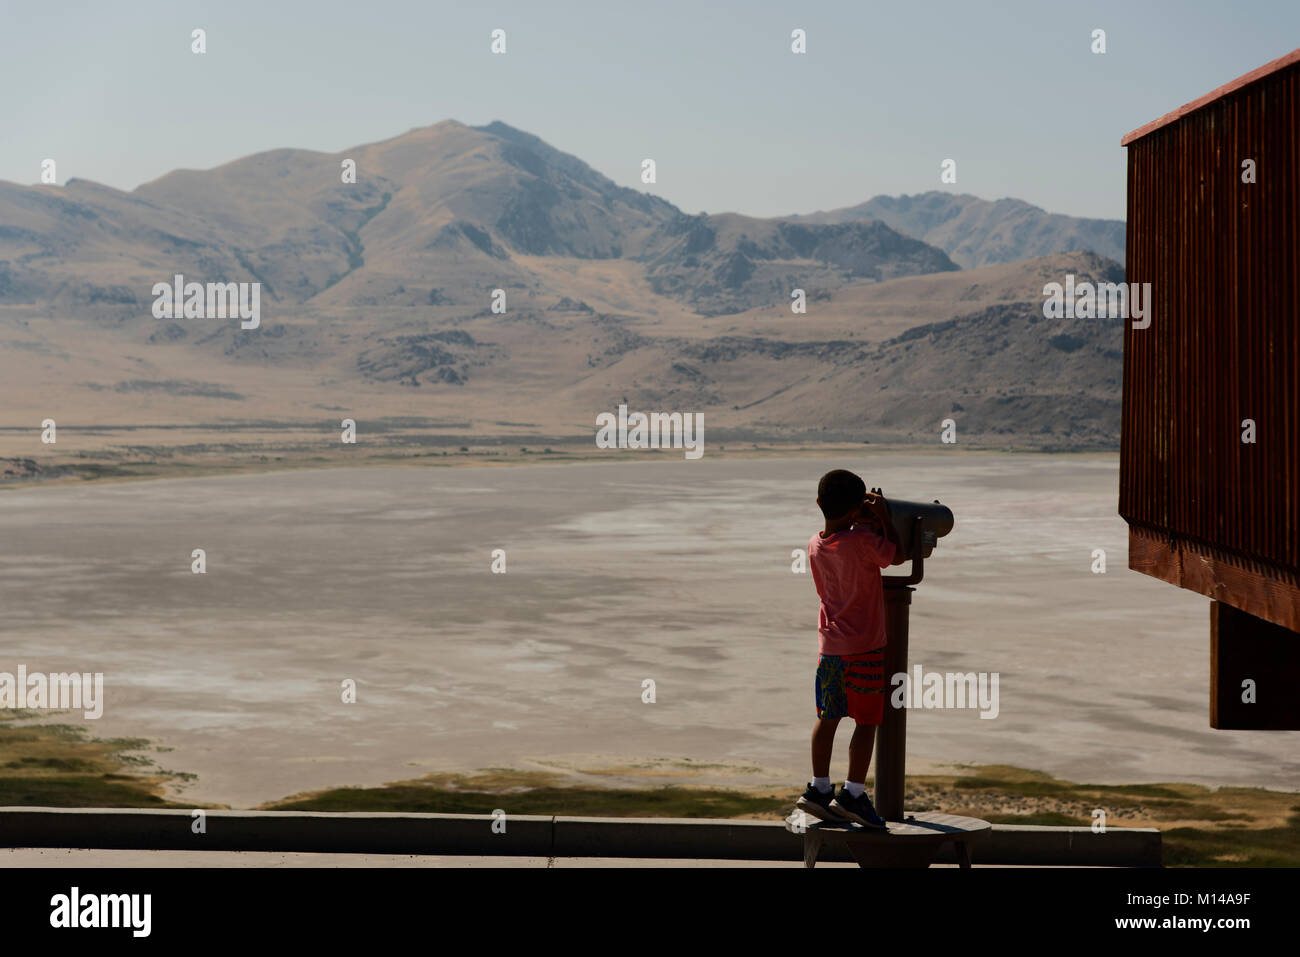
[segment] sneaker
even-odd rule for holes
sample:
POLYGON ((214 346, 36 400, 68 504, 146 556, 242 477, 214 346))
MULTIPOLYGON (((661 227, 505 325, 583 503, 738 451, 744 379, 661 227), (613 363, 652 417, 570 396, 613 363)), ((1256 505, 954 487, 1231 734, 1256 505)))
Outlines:
POLYGON ((877 829, 887 829, 887 823, 876 811, 865 789, 859 797, 853 798, 848 790, 842 787, 830 805, 830 809, 841 816, 865 827, 877 829))
POLYGON ((819 791, 815 785, 810 782, 805 791, 796 801, 796 809, 824 821, 843 824, 846 820, 834 807, 834 801, 835 793, 833 788, 825 793, 819 791))

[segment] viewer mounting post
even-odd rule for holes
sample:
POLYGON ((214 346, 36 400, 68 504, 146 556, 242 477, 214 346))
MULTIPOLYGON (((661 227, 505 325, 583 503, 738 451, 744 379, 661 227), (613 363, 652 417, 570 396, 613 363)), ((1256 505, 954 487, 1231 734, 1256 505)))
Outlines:
MULTIPOLYGON (((908 575, 883 576, 886 637, 884 663, 886 682, 885 694, 892 700, 892 677, 907 673, 910 605, 915 586, 923 580, 925 558, 933 549, 938 539, 953 528, 952 512, 937 501, 932 504, 885 500, 889 503, 891 520, 899 534, 902 550, 911 558, 911 569, 908 575)), ((876 743, 876 802, 878 813, 887 820, 904 821, 906 729, 906 707, 893 708, 887 700, 876 743)))

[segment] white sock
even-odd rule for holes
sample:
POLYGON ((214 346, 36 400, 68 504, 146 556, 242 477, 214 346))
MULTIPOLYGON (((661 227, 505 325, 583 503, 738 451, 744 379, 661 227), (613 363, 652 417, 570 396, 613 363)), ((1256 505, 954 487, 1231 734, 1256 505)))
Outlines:
POLYGON ((813 783, 819 792, 824 793, 831 791, 832 787, 829 776, 825 777, 814 777, 813 783))
POLYGON ((856 798, 860 796, 864 793, 865 787, 865 783, 857 783, 845 780, 845 786, 849 792, 851 797, 856 798))

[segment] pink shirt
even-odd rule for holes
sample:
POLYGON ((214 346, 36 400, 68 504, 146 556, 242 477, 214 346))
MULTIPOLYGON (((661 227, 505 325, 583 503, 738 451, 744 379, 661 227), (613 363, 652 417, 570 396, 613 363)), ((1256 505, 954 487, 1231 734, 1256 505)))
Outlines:
POLYGON ((812 575, 820 601, 818 630, 820 653, 826 655, 852 655, 877 649, 886 644, 881 568, 889 566, 895 555, 895 545, 865 526, 854 527, 822 537, 820 532, 813 535, 809 543, 808 556, 812 575))

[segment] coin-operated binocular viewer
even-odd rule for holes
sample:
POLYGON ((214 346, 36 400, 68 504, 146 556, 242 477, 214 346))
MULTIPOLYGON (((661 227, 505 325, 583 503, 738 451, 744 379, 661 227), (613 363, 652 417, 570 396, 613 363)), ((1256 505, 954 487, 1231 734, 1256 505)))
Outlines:
MULTIPOLYGON (((939 539, 950 533, 954 525, 954 518, 951 510, 937 501, 925 503, 886 498, 892 524, 897 532, 901 543, 900 554, 912 560, 911 578, 916 579, 905 583, 911 585, 919 583, 922 577, 924 559, 930 557, 939 539)), ((886 582, 897 581, 897 576, 886 578, 886 582)))
POLYGON ((883 576, 887 642, 885 653, 885 684, 886 704, 877 740, 876 803, 879 814, 887 820, 904 821, 906 709, 892 707, 893 675, 908 673, 908 655, 909 613, 912 593, 923 578, 925 558, 930 557, 939 539, 951 532, 954 522, 952 511, 938 502, 922 503, 886 498, 891 520, 901 543, 899 554, 911 560, 909 575, 883 576))

